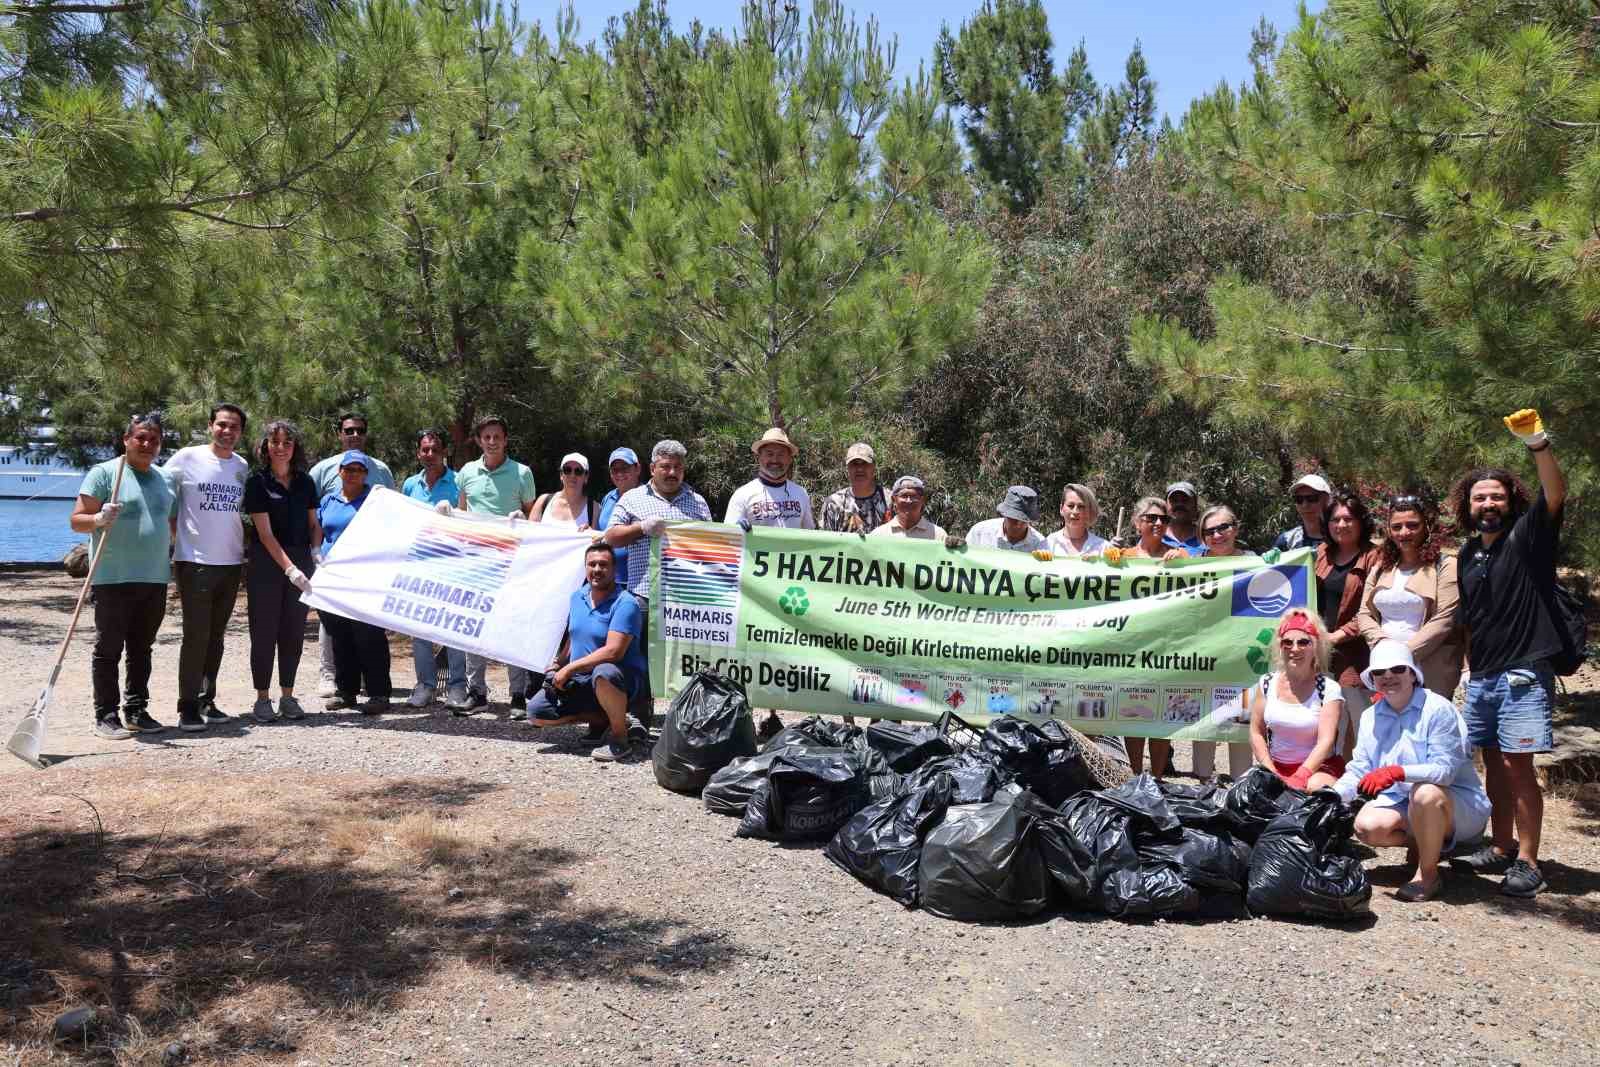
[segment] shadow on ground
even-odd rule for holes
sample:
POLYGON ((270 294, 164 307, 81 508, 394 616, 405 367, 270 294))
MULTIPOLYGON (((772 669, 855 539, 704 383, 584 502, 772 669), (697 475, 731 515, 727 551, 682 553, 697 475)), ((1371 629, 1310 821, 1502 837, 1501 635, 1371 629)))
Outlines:
POLYGON ((569 870, 583 858, 574 852, 461 827, 456 818, 495 786, 460 778, 399 780, 347 793, 288 782, 276 790, 256 784, 260 797, 234 795, 214 820, 186 818, 163 829, 158 796, 137 811, 110 809, 119 798, 96 796, 99 814, 77 798, 59 798, 82 828, 28 827, 0 839, 6 919, 0 926, 0 971, 0 1040, 39 1048, 57 1011, 91 1003, 119 1020, 90 1051, 123 1058, 185 1033, 194 1053, 210 1057, 291 1051, 317 1017, 369 1015, 446 963, 463 963, 531 983, 586 978, 638 989, 663 985, 681 973, 720 971, 738 954, 720 935, 679 917, 638 914, 624 906, 569 905, 569 870))

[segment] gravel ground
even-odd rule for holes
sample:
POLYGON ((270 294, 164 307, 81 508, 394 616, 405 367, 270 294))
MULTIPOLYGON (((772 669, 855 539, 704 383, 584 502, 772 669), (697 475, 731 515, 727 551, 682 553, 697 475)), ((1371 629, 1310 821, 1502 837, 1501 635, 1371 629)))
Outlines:
MULTIPOLYGON (((335 799, 356 787, 412 788, 411 800, 549 858, 537 900, 524 910, 474 911, 474 893, 420 902, 514 949, 503 967, 474 954, 431 956, 364 1009, 281 1015, 282 1042, 245 1056, 292 1064, 868 1063, 1346 1063, 1358 1058, 1434 1063, 1591 1063, 1600 1060, 1600 840, 1600 797, 1588 786, 1548 803, 1544 854, 1551 890, 1535 902, 1510 902, 1489 884, 1456 877, 1445 900, 1406 907, 1389 897, 1404 875, 1395 849, 1370 860, 1376 918, 1352 927, 1265 920, 1129 923, 1071 915, 1006 927, 962 925, 904 909, 834 869, 817 850, 734 839, 734 823, 656 786, 647 763, 607 767, 590 760, 572 732, 542 736, 484 714, 462 721, 436 709, 373 720, 314 712, 304 724, 230 725, 201 736, 167 734, 149 742, 97 743, 88 732, 88 630, 74 645, 55 695, 50 751, 80 753, 42 775, 13 760, 0 767, 4 838, 30 826, 82 824, 81 812, 61 795, 147 783, 267 782, 289 795, 335 799)), ((0 711, 6 734, 34 696, 70 612, 75 586, 62 575, 0 574, 0 653, 14 684, 0 711)), ((250 699, 242 599, 223 673, 222 706, 243 712, 250 699)), ((0 1050, 23 1062, 68 1062, 36 1041, 37 1024, 17 1016, 0 1028, 0 1050)), ((156 710, 168 722, 179 630, 175 604, 157 645, 156 710)), ((244 1052, 205 1045, 192 1059, 239 1060, 244 1052)), ((409 656, 395 643, 396 688, 410 684, 409 656)))

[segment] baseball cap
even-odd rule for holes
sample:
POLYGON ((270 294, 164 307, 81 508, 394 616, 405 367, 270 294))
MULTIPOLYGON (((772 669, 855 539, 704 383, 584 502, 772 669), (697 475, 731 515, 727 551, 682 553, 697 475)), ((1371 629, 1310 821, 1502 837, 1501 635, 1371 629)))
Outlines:
POLYGON ((1004 498, 995 510, 1003 517, 1030 523, 1037 520, 1039 513, 1039 502, 1037 494, 1031 487, 1016 485, 1007 488, 1004 498))
POLYGON ((575 462, 587 473, 590 468, 586 457, 579 453, 569 453, 562 457, 559 467, 564 467, 570 462, 575 462))
POLYGON ((622 446, 613 450, 608 459, 608 466, 620 460, 631 465, 638 465, 639 461, 638 457, 634 450, 626 446, 622 446))
POLYGON ((1301 476, 1291 487, 1291 490, 1303 486, 1324 494, 1331 494, 1331 488, 1328 482, 1320 475, 1312 473, 1301 476))
POLYGON ((1168 485, 1165 492, 1165 496, 1169 498, 1173 495, 1179 493, 1187 495, 1193 499, 1198 499, 1198 495, 1193 484, 1187 481, 1178 481, 1168 485))
POLYGON ((366 471, 370 471, 372 466, 371 462, 363 451, 356 449, 351 449, 344 452, 340 459, 339 466, 341 470, 347 466, 359 465, 366 471))
POLYGON ((847 464, 852 461, 861 460, 875 465, 875 453, 871 446, 863 442, 857 442, 848 448, 845 457, 847 464))

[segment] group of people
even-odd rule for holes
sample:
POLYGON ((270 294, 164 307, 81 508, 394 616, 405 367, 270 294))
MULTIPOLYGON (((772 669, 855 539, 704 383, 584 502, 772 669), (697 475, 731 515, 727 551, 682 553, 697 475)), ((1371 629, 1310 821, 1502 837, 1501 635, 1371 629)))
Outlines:
MULTIPOLYGON (((1370 795, 1356 828, 1372 844, 1407 844, 1419 873, 1402 896, 1425 900, 1442 890, 1439 857, 1446 844, 1492 834, 1482 847, 1453 861, 1480 872, 1503 872, 1505 893, 1530 897, 1545 887, 1537 862, 1543 806, 1532 757, 1552 747, 1553 657, 1562 642, 1552 595, 1566 484, 1535 413, 1521 412, 1506 421, 1532 452, 1541 487, 1535 499, 1508 469, 1479 469, 1462 476, 1454 493, 1457 527, 1471 535, 1456 557, 1441 552, 1433 508, 1413 495, 1390 500, 1382 534, 1361 498, 1308 473, 1290 488, 1298 524, 1278 535, 1265 558, 1299 547, 1314 548, 1318 611, 1293 611, 1278 625, 1274 669, 1247 690, 1236 712, 1250 723, 1250 743, 1229 745, 1230 773, 1266 765, 1295 788, 1370 795), (1480 785, 1467 754, 1474 745, 1484 754, 1487 789, 1480 785), (1461 712, 1451 700, 1467 664, 1472 670, 1461 712)), ((157 469, 163 431, 159 414, 134 416, 123 437, 127 474, 115 496, 116 460, 94 466, 81 487, 71 526, 95 536, 95 647, 92 660, 97 734, 112 739, 165 729, 149 712, 150 651, 165 608, 169 550, 184 614, 177 708, 180 730, 198 731, 230 717, 216 706, 216 680, 247 549, 251 661, 258 723, 305 716, 294 691, 307 614, 301 597, 324 553, 348 527, 375 485, 396 487, 391 470, 367 453, 368 420, 353 412, 338 420, 342 450, 308 468, 301 431, 283 419, 265 426, 251 464, 235 451, 247 427, 242 409, 221 403, 211 413, 208 444, 182 448, 157 469), (280 695, 275 705, 268 691, 276 664, 280 695)), ((652 559, 646 545, 673 521, 712 521, 707 500, 684 480, 688 450, 674 439, 656 443, 646 468, 628 446, 609 454, 610 491, 597 503, 588 496, 589 461, 577 452, 562 457, 559 490, 538 495, 531 468, 509 457, 505 420, 486 414, 472 428, 481 457, 451 471, 444 434, 426 429, 415 438, 418 469, 398 490, 446 515, 457 510, 594 531, 560 651, 542 674, 507 664, 512 717, 538 727, 587 723, 598 760, 626 759, 643 731, 629 707, 649 691, 645 655, 652 559)), ((799 449, 776 427, 752 443, 756 476, 731 495, 723 522, 897 537, 1030 553, 1039 560, 1218 557, 1247 554, 1238 517, 1225 503, 1204 507, 1193 483, 1179 480, 1134 504, 1130 536, 1103 537, 1096 493, 1080 482, 1062 488, 1059 530, 1040 533, 1040 496, 1029 486, 1010 486, 990 518, 954 538, 927 516, 928 486, 909 473, 883 486, 871 445, 857 442, 844 453, 847 484, 825 498, 814 515, 809 493, 791 477, 799 449)), ((388 636, 368 623, 321 612, 322 693, 330 709, 358 706, 367 715, 387 710, 391 691, 388 636)), ((415 708, 438 700, 440 661, 445 668, 444 705, 456 716, 488 706, 487 662, 479 656, 413 639, 415 708)), ((1150 741, 1151 773, 1170 773, 1172 744, 1150 741)), ((1193 773, 1211 777, 1216 746, 1198 742, 1193 773)), ((1144 768, 1144 739, 1127 738, 1133 771, 1144 768)))

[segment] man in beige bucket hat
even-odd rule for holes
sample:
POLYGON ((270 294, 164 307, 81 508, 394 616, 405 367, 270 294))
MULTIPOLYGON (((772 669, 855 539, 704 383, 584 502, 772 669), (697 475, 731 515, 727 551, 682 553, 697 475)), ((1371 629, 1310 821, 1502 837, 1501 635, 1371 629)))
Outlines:
POLYGON ((757 526, 797 529, 816 529, 808 492, 789 478, 797 449, 782 428, 771 428, 752 444, 752 449, 757 461, 757 477, 735 491, 730 498, 724 522, 739 525, 746 529, 757 526))

